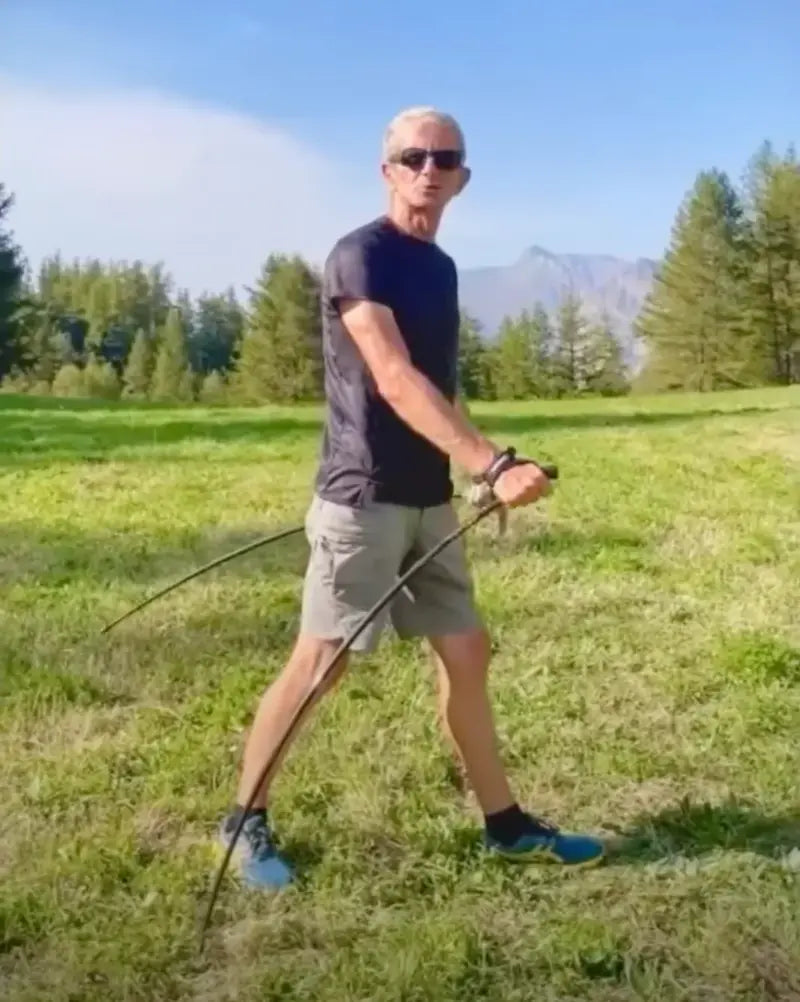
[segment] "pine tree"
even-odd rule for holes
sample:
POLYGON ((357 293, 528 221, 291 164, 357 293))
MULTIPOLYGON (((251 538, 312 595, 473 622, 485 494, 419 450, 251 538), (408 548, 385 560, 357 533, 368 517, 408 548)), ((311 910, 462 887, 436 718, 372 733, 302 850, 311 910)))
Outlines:
POLYGON ((234 382, 237 398, 247 403, 296 401, 318 399, 322 390, 323 369, 321 343, 320 278, 301 257, 272 254, 263 266, 256 287, 252 292, 234 382))
POLYGON ((587 377, 589 361, 589 336, 587 324, 582 312, 582 302, 579 296, 570 292, 564 296, 558 307, 555 337, 549 358, 549 383, 555 396, 569 396, 583 392, 587 387, 587 377))
POLYGON ((4 186, 0 182, 0 381, 15 368, 22 364, 24 347, 19 322, 19 312, 22 305, 24 266, 19 248, 14 244, 11 233, 5 230, 3 226, 4 219, 13 205, 14 199, 12 194, 6 194, 4 186))
POLYGON ((748 271, 749 282, 745 294, 745 314, 751 329, 757 334, 759 354, 763 362, 765 380, 780 383, 800 382, 800 371, 795 354, 800 351, 800 165, 791 149, 784 158, 777 157, 770 143, 765 143, 750 162, 745 180, 747 227, 748 271))
POLYGON ((166 322, 160 338, 150 390, 150 396, 153 401, 179 403, 191 399, 191 390, 187 378, 188 363, 185 332, 178 309, 172 308, 167 315, 166 322))
POLYGON ((485 386, 486 347, 482 341, 479 322, 465 310, 462 310, 460 319, 458 364, 459 378, 459 392, 465 399, 478 399, 482 397, 485 386))
POLYGON ((190 358, 195 372, 206 374, 216 371, 225 372, 234 366, 238 353, 245 316, 231 288, 224 296, 202 296, 198 299, 194 313, 194 321, 189 341, 190 358))
POLYGON ((528 360, 528 369, 530 384, 530 395, 544 397, 549 394, 549 376, 547 362, 548 345, 552 336, 548 316, 541 303, 537 303, 532 312, 526 309, 522 311, 517 321, 525 342, 528 360))
POLYGON ((121 389, 119 376, 112 364, 93 354, 88 361, 83 373, 86 396, 97 398, 108 399, 119 399, 121 389))
POLYGON ((587 392, 603 395, 619 395, 625 393, 630 388, 621 345, 614 333, 608 316, 604 315, 600 323, 592 326, 588 330, 584 378, 587 392))
POLYGON ((535 382, 535 364, 526 326, 506 315, 502 321, 499 328, 492 360, 492 381, 497 398, 506 400, 525 399, 533 395, 535 382))
POLYGON ((52 392, 53 396, 74 397, 86 397, 86 388, 84 374, 85 370, 72 363, 67 363, 60 368, 53 379, 52 392))
POLYGON ((151 381, 154 362, 153 349, 148 335, 140 328, 136 335, 122 375, 122 396, 134 399, 146 399, 151 381))
POLYGON ((163 327, 169 306, 168 291, 171 281, 163 272, 160 265, 147 269, 138 261, 131 264, 113 262, 105 264, 95 259, 67 264, 57 256, 45 260, 39 268, 37 297, 63 335, 65 360, 85 364, 90 353, 113 364, 118 373, 123 373, 137 330, 142 329, 155 341, 158 330, 163 327))
MULTIPOLYGON (((547 311, 541 302, 537 302, 527 322, 529 326, 530 336, 537 365, 537 395, 541 397, 550 397, 555 395, 553 383, 553 359, 557 356, 558 344, 558 333, 547 311)), ((528 313, 522 314, 528 319, 528 313)))
POLYGON ((741 204, 725 173, 715 170, 701 172, 678 212, 672 231, 671 244, 635 326, 646 343, 648 352, 642 383, 650 390, 674 389, 709 390, 746 385, 757 380, 757 348, 742 316, 742 290, 746 276, 741 204))
POLYGON ((213 370, 204 376, 198 393, 198 400, 207 406, 224 405, 227 400, 227 385, 224 374, 218 370, 213 370))
POLYGON ((46 310, 39 308, 31 319, 25 350, 25 367, 33 381, 41 386, 44 384, 51 385, 63 360, 62 339, 53 319, 46 310))

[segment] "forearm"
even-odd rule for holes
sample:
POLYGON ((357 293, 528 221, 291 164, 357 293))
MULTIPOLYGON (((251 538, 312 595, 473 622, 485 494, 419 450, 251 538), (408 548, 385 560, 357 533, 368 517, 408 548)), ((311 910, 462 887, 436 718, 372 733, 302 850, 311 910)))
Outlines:
POLYGON ((363 300, 341 302, 343 322, 359 349, 374 379, 379 393, 406 424, 450 457, 456 463, 474 475, 483 473, 492 462, 497 451, 494 445, 471 424, 463 411, 454 406, 412 362, 391 310, 383 305, 363 300))
POLYGON ((457 400, 454 405, 418 370, 410 364, 396 367, 390 380, 382 389, 382 394, 402 420, 446 454, 458 465, 464 468, 471 474, 480 474, 490 465, 496 453, 496 446, 478 431, 469 421, 463 408, 457 400))

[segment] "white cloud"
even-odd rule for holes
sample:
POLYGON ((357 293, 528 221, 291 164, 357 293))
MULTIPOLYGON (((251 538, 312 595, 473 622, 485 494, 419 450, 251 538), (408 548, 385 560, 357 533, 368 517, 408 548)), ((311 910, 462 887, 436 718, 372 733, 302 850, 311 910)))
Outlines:
POLYGON ((17 196, 10 223, 34 269, 43 256, 59 251, 65 257, 162 261, 178 283, 194 292, 252 283, 269 251, 300 252, 319 264, 339 234, 378 213, 382 205, 377 171, 371 188, 369 166, 355 173, 274 126, 235 112, 206 107, 155 92, 59 91, 0 78, 0 178, 17 196))

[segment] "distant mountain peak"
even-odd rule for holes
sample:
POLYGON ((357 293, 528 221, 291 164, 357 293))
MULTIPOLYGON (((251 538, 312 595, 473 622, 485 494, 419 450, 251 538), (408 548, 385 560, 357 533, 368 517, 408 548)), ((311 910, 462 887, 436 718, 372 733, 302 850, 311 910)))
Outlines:
POLYGON ((641 354, 633 334, 633 324, 651 287, 657 261, 643 257, 628 260, 608 254, 558 254, 538 244, 530 244, 511 264, 461 270, 459 278, 461 304, 479 322, 486 337, 493 338, 505 316, 515 316, 539 303, 552 315, 567 292, 572 292, 582 299, 585 317, 591 322, 606 316, 622 345, 627 362, 635 367, 641 354))
POLYGON ((521 254, 517 259, 517 263, 538 258, 544 258, 551 259, 557 256, 550 250, 538 244, 533 244, 523 250, 521 254))

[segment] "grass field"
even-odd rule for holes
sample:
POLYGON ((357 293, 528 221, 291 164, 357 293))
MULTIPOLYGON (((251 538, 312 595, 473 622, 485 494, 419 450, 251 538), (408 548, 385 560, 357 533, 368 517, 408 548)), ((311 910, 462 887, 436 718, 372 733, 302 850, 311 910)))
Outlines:
POLYGON ((441 1000, 800 1000, 800 388, 702 396, 474 406, 474 416, 497 440, 561 465, 561 485, 544 504, 512 515, 504 539, 487 519, 468 538, 479 594, 494 635, 493 692, 508 766, 523 804, 563 825, 605 833, 612 845, 607 865, 584 874, 515 868, 481 854, 477 806, 457 791, 437 729, 432 681, 423 649, 388 635, 376 655, 360 659, 299 740, 275 789, 274 814, 282 844, 302 870, 299 884, 277 898, 259 897, 226 878, 204 954, 198 954, 198 930, 218 861, 211 840, 234 789, 242 729, 289 649, 297 622, 306 544, 301 536, 258 551, 188 584, 101 637, 99 629, 141 598, 193 567, 271 530, 302 522, 316 459, 320 413, 316 408, 182 411, 0 396, 0 995, 3 1002, 201 1002, 431 1002, 441 1000))

